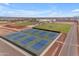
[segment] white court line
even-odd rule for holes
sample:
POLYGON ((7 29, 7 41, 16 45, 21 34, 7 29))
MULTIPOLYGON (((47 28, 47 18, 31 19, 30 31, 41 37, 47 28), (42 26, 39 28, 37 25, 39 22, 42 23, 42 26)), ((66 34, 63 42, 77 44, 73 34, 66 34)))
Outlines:
POLYGON ((57 40, 62 34, 61 32, 56 39, 55 38, 53 42, 52 40, 52 43, 39 55, 42 56, 43 56, 50 48, 57 40))

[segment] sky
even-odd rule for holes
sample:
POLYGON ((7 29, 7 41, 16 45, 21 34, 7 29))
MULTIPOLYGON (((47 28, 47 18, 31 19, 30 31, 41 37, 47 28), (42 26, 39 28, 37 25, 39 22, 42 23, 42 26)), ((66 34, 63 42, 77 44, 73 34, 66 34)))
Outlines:
POLYGON ((79 3, 0 3, 0 16, 7 17, 66 17, 79 16, 79 3))

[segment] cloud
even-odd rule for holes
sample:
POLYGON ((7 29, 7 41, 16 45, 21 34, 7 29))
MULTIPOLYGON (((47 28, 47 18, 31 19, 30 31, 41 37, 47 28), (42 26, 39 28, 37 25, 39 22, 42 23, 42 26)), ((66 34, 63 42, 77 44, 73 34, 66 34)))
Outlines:
MULTIPOLYGON (((6 6, 6 7, 2 5, 0 5, 0 16, 9 16, 13 17, 11 16, 18 17, 41 17, 45 16, 43 17, 48 16, 53 16, 57 13, 56 12, 52 10, 54 9, 42 10, 25 10, 21 9, 21 10, 12 9, 6 6)), ((8 5, 8 4, 7 3, 7 5, 8 5)))
POLYGON ((67 16, 69 16, 64 13, 62 13, 64 12, 60 10, 53 8, 55 9, 51 8, 44 10, 37 10, 31 9, 33 10, 29 9, 31 10, 18 9, 13 9, 9 7, 4 5, 0 5, 0 16, 4 16, 13 17, 56 17, 67 16))
MULTIPOLYGON (((16 14, 16 16, 20 16, 31 17, 29 16, 34 17, 44 17, 47 16, 45 17, 50 16, 56 15, 54 14, 56 13, 51 10, 44 10, 40 11, 36 10, 37 11, 33 10, 16 10, 11 12, 14 12, 10 14, 13 14, 11 15, 16 14)), ((9 12, 10 12, 10 11, 9 10, 9 12)))
POLYGON ((12 5, 9 3, 0 3, 0 6, 4 6, 2 7, 7 6, 12 5))
POLYGON ((78 16, 79 14, 79 9, 76 9, 72 10, 73 17, 74 16, 78 16))
POLYGON ((73 12, 79 12, 79 9, 75 9, 73 10, 71 11, 73 12))
POLYGON ((10 3, 4 3, 4 5, 10 5, 10 3))
POLYGON ((79 15, 79 9, 74 9, 69 12, 67 12, 57 9, 56 6, 52 7, 51 5, 51 8, 47 9, 40 10, 36 9, 37 10, 33 9, 28 10, 22 9, 13 9, 8 6, 12 4, 8 3, 5 3, 1 5, 0 3, 0 16, 4 16, 13 17, 64 17, 68 16, 66 17, 70 16, 79 15))

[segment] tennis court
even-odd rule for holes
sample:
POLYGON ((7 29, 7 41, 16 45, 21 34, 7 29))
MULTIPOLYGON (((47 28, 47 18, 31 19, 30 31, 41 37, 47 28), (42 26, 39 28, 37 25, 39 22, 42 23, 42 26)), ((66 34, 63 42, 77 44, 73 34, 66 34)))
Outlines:
POLYGON ((50 43, 60 34, 58 32, 54 32, 42 30, 36 29, 32 29, 28 30, 24 30, 19 32, 15 32, 4 36, 5 39, 13 43, 18 46, 19 46, 26 51, 32 54, 33 55, 39 55, 50 45, 48 44, 52 44, 50 43))

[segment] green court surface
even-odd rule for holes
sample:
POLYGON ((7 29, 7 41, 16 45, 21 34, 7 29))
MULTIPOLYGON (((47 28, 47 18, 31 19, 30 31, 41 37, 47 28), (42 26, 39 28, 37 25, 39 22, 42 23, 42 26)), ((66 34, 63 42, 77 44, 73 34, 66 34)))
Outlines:
POLYGON ((28 52, 29 50, 30 54, 35 55, 39 55, 50 45, 48 44, 52 44, 50 43, 54 41, 53 40, 60 34, 58 32, 54 32, 41 30, 37 29, 32 29, 28 30, 24 30, 20 32, 17 32, 9 34, 4 36, 5 39, 15 44, 17 45, 15 46, 19 46, 27 52, 28 52))

